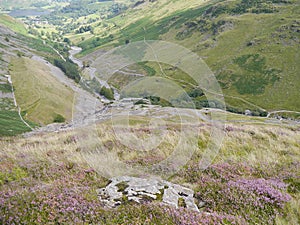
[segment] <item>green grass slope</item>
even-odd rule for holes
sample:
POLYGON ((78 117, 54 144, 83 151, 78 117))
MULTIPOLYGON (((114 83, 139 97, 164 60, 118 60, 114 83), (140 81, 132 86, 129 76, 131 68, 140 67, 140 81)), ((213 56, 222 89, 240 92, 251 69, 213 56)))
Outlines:
POLYGON ((202 57, 214 72, 223 89, 227 105, 232 107, 235 111, 242 112, 248 108, 252 109, 251 104, 257 105, 256 109, 261 108, 271 111, 281 109, 300 111, 299 91, 300 87, 300 82, 297 77, 300 72, 299 62, 300 16, 300 10, 299 1, 292 0, 286 1, 277 0, 269 1, 255 1, 244 0, 240 1, 209 1, 205 3, 192 1, 189 5, 182 1, 159 1, 152 3, 148 2, 128 10, 122 14, 105 21, 106 25, 97 26, 94 30, 98 30, 102 33, 94 33, 95 37, 84 41, 79 45, 84 49, 82 56, 101 48, 112 47, 125 44, 126 40, 133 42, 145 39, 160 39, 178 43, 192 50, 202 57), (189 7, 180 8, 181 4, 189 7))
MULTIPOLYGON (((73 91, 54 78, 47 64, 30 59, 34 55, 38 55, 53 63, 57 60, 61 60, 60 56, 51 47, 51 45, 55 47, 66 57, 67 50, 63 45, 50 42, 46 42, 28 33, 23 23, 6 15, 0 14, 0 27, 1 31, 0 36, 0 106, 0 136, 10 136, 20 134, 30 130, 22 121, 14 104, 11 92, 11 85, 8 83, 5 75, 10 74, 12 78, 18 105, 21 109, 23 118, 33 127, 38 124, 42 125, 54 122, 63 122, 70 119, 72 115, 73 91)), ((78 72, 76 66, 76 71, 72 70, 72 75, 78 72)))
POLYGON ((68 120, 72 117, 73 97, 73 91, 69 88, 62 84, 55 78, 51 74, 49 67, 45 64, 41 62, 27 58, 15 58, 11 63, 11 73, 14 86, 16 99, 22 110, 27 113, 25 118, 40 124, 48 124, 56 121, 59 115, 68 120))
POLYGON ((29 33, 27 31, 24 24, 18 20, 15 19, 5 14, 0 14, 0 24, 1 24, 16 32, 25 35, 29 33))
POLYGON ((27 1, 21 0, 1 0, 0 3, 0 10, 1 8, 4 10, 22 9, 26 9, 30 7, 44 7, 48 5, 60 2, 68 2, 68 0, 63 0, 59 1, 53 0, 25 0, 27 1))
MULTIPOLYGON (((32 130, 28 127, 21 121, 17 111, 0 110, 0 137, 3 136, 12 136, 23 133, 29 131, 31 131, 32 130)), ((34 126, 33 122, 29 124, 32 126, 34 126)))

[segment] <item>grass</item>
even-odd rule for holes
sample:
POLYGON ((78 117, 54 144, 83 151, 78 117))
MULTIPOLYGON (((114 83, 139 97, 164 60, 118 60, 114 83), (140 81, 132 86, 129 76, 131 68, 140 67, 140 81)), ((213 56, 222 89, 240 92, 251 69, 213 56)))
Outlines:
POLYGON ((18 181, 23 178, 27 177, 27 175, 26 171, 25 171, 20 168, 14 168, 12 172, 13 173, 4 173, 0 172, 0 185, 2 185, 6 182, 18 181))
POLYGON ((151 67, 147 65, 146 66, 147 62, 139 62, 138 65, 142 67, 146 72, 147 75, 150 76, 154 76, 156 74, 156 70, 155 70, 151 67))
MULTIPOLYGON (((5 159, 0 168, 0 178, 4 176, 8 178, 0 187, 0 191, 8 194, 2 195, 3 203, 0 207, 2 218, 5 222, 10 215, 14 221, 25 222, 39 218, 45 223, 52 221, 52 216, 46 216, 50 213, 62 221, 68 221, 80 213, 81 217, 76 219, 84 223, 101 223, 105 221, 112 224, 119 223, 129 224, 136 220, 138 224, 148 224, 144 221, 153 221, 150 216, 157 216, 161 219, 155 224, 192 224, 192 221, 201 221, 206 224, 215 224, 211 221, 206 221, 202 218, 198 218, 202 213, 195 215, 188 211, 170 208, 155 202, 150 205, 136 205, 129 202, 117 210, 104 210, 99 204, 96 194, 96 189, 102 187, 107 181, 95 172, 103 166, 99 161, 102 154, 95 154, 93 158, 97 164, 91 163, 87 165, 84 157, 85 149, 96 144, 95 139, 88 140, 87 128, 82 130, 76 130, 47 134, 41 134, 26 138, 4 139, 0 140, 1 158, 5 159), (68 204, 74 206, 74 211, 63 212, 68 204), (13 212, 6 210, 9 203, 13 205, 13 212), (22 209, 27 207, 32 207, 29 212, 22 209), (42 210, 35 211, 35 207, 41 206, 42 210), (34 186, 34 196, 30 193, 34 186), (177 216, 186 216, 185 220, 177 216), (99 213, 100 216, 90 217, 99 213), (185 221, 189 217, 189 222, 185 221)), ((270 223, 279 222, 286 224, 291 221, 295 224, 299 223, 300 214, 297 203, 300 201, 299 182, 297 166, 299 162, 299 127, 248 124, 228 123, 225 130, 226 134, 221 150, 211 166, 206 171, 199 171, 197 164, 210 138, 210 125, 205 123, 194 124, 195 130, 199 130, 199 146, 189 163, 170 179, 171 182, 187 185, 196 191, 195 198, 205 201, 204 212, 209 212, 216 221, 219 215, 226 215, 227 219, 234 215, 238 215, 241 220, 251 225, 262 221, 270 223), (269 199, 274 197, 273 203, 269 199), (285 146, 289 146, 288 152, 285 146)), ((174 122, 167 121, 168 133, 159 147, 145 154, 139 151, 134 151, 121 145, 116 138, 114 129, 107 123, 97 124, 97 134, 106 148, 111 152, 116 152, 121 160, 133 165, 150 165, 168 156, 177 144, 180 133, 180 125, 174 122)), ((132 117, 130 128, 141 138, 146 137, 149 132, 143 123, 133 121, 142 119, 132 117)), ((124 190, 126 186, 120 184, 119 189, 124 190)), ((144 121, 148 120, 145 116, 144 121)))
MULTIPOLYGON (((17 111, 14 111, 0 110, 0 136, 14 136, 23 133, 27 131, 31 131, 31 129, 26 126, 21 120, 19 116, 17 111)), ((33 126, 33 123, 31 123, 29 124, 33 126)))
POLYGON ((17 20, 5 14, 0 14, 0 23, 6 26, 12 30, 16 32, 24 35, 28 35, 28 33, 24 25, 24 24, 17 20))
MULTIPOLYGON (((268 42, 270 34, 276 35, 285 35, 285 32, 278 34, 277 31, 282 25, 290 23, 289 14, 291 10, 289 4, 286 9, 282 9, 281 17, 277 17, 277 14, 259 15, 246 14, 239 17, 229 17, 225 15, 221 18, 226 18, 234 22, 234 29, 225 32, 217 36, 214 47, 203 48, 199 46, 197 52, 207 58, 206 61, 213 71, 220 71, 216 73, 217 77, 221 82, 225 81, 227 87, 223 89, 225 95, 238 96, 269 110, 276 109, 291 109, 295 110, 299 109, 299 105, 295 101, 298 95, 296 89, 300 88, 295 76, 298 69, 292 65, 298 60, 292 45, 283 45, 284 40, 276 39, 272 42, 268 42), (257 65, 254 63, 244 65, 244 68, 235 65, 236 60, 251 55, 257 55, 258 53, 261 57, 260 63, 265 62, 265 65, 257 65), (252 40, 256 40, 255 46, 247 46, 247 43, 252 40), (253 73, 249 69, 253 71, 253 68, 260 68, 261 71, 257 70, 253 73), (290 85, 292 81, 294 84, 290 85)), ((233 104, 238 107, 238 102, 233 104)))
POLYGON ((91 38, 92 37, 94 36, 88 32, 86 33, 84 33, 75 35, 71 34, 72 35, 66 35, 67 39, 68 37, 72 43, 77 45, 78 44, 81 42, 83 41, 81 40, 87 40, 91 38))
POLYGON ((53 122, 58 113, 68 120, 72 117, 73 95, 73 91, 61 83, 55 78, 51 74, 49 67, 45 64, 41 62, 27 58, 16 58, 11 61, 10 68, 15 91, 15 95, 18 103, 25 114, 25 118, 39 124, 48 124, 53 122))
POLYGON ((42 40, 34 37, 27 37, 23 35, 19 35, 18 38, 23 44, 29 47, 38 55, 40 55, 44 57, 53 59, 58 58, 57 54, 53 49, 48 46, 44 44, 42 40))
MULTIPOLYGON (((115 45, 124 45, 127 39, 132 42, 136 41, 140 41, 145 38, 148 40, 155 40, 159 39, 160 35, 167 33, 172 26, 178 25, 185 22, 187 19, 199 14, 205 10, 205 6, 197 9, 191 9, 186 12, 183 12, 178 9, 178 13, 175 9, 175 13, 167 17, 157 20, 152 14, 151 17, 143 16, 138 19, 134 19, 132 23, 127 24, 127 26, 117 26, 118 30, 112 32, 112 36, 108 36, 104 38, 92 38, 83 42, 79 44, 83 49, 80 55, 83 55, 89 53, 91 49, 96 48, 103 45, 109 44, 109 46, 111 41, 115 45), (174 23, 174 18, 178 18, 174 23), (168 24, 172 24, 171 26, 168 24)), ((118 20, 125 20, 120 16, 111 20, 113 24, 118 24, 123 22, 118 20)), ((201 4, 202 2, 197 4, 201 4)))
POLYGON ((298 120, 300 119, 300 113, 298 112, 299 113, 293 112, 280 112, 270 115, 274 117, 277 116, 279 116, 286 119, 290 118, 298 120))
POLYGON ((118 187, 118 192, 123 192, 124 193, 126 188, 130 186, 124 181, 122 182, 121 182, 117 184, 116 183, 116 187, 118 187))
MULTIPOLYGON (((279 75, 281 71, 276 69, 271 68, 266 68, 266 57, 261 57, 258 53, 253 55, 244 55, 233 60, 233 62, 237 64, 243 71, 243 78, 238 79, 234 84, 237 90, 241 94, 253 94, 255 95, 264 93, 266 86, 270 85, 274 85, 275 81, 279 81, 279 75)), ((241 78, 241 75, 237 76, 241 78)))

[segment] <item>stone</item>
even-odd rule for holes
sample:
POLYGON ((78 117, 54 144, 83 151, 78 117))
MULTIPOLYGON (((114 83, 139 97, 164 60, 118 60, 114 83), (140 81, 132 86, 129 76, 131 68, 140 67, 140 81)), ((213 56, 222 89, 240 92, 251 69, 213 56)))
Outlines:
POLYGON ((245 115, 248 116, 252 116, 252 112, 249 110, 245 110, 245 115))
POLYGON ((141 203, 146 200, 149 201, 156 201, 160 200, 164 204, 178 208, 178 202, 180 198, 185 204, 187 209, 190 209, 199 212, 198 206, 195 204, 194 197, 194 191, 190 189, 177 184, 174 184, 170 182, 153 178, 149 178, 149 179, 133 177, 124 176, 112 178, 110 183, 104 188, 98 189, 98 195, 99 199, 105 207, 112 208, 118 207, 124 200, 133 201, 137 203, 141 203))

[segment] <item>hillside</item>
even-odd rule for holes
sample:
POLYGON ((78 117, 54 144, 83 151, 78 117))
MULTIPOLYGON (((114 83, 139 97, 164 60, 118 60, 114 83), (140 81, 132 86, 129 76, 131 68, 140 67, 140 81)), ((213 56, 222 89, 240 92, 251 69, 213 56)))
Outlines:
MULTIPOLYGON (((15 55, 17 50, 10 46, 12 44, 11 36, 15 34, 2 24, 11 25, 16 25, 15 28, 19 28, 23 31, 26 29, 21 24, 11 18, 4 16, 0 16, 0 62, 0 136, 13 135, 19 134, 31 130, 21 119, 18 113, 18 109, 16 105, 15 106, 14 96, 12 93, 12 87, 7 76, 8 74, 9 59, 11 55, 15 50, 15 55)), ((33 124, 30 125, 34 126, 33 124)))
MULTIPOLYGON (((56 41, 79 45, 83 50, 78 56, 84 56, 83 61, 93 60, 96 53, 90 54, 98 49, 104 50, 130 42, 144 40, 163 40, 177 43, 197 53, 205 61, 215 74, 225 95, 227 109, 232 112, 243 113, 248 109, 255 115, 267 116, 268 112, 273 116, 280 115, 286 118, 299 118, 299 109, 298 92, 300 85, 297 78, 299 55, 296 47, 299 43, 299 2, 295 0, 283 1, 278 0, 270 1, 188 1, 172 1, 168 0, 152 1, 111 1, 81 0, 72 2, 68 5, 42 18, 50 23, 43 26, 29 22, 30 26, 43 38, 56 41), (278 111, 293 111, 285 113, 274 113, 278 111)), ((149 75, 153 74, 160 75, 160 68, 154 63, 147 63, 135 69, 139 73, 149 75)), ((132 76, 121 75, 110 81, 112 85, 119 88, 121 83, 126 84, 125 80, 132 80, 132 76)), ((178 84, 185 87, 191 80, 180 71, 176 71, 178 77, 186 77, 178 84)), ((206 105, 205 98, 197 98, 194 103, 200 108, 206 105)), ((167 64, 163 71, 168 72, 167 64)), ((191 88, 187 87, 185 91, 189 92, 191 88)))
POLYGON ((0 75, 1 81, 0 85, 1 113, 1 135, 15 135, 26 131, 30 131, 34 126, 52 123, 58 117, 60 117, 60 122, 71 119, 72 115, 73 99, 73 91, 62 84, 54 77, 46 61, 36 61, 40 57, 44 57, 51 61, 59 57, 55 51, 47 45, 43 44, 43 41, 37 39, 29 33, 23 23, 8 16, 0 14, 0 27, 1 31, 0 38, 0 52, 1 60, 0 75))
MULTIPOLYGON (((160 204, 159 199, 153 202, 146 199, 143 204, 135 204, 125 199, 121 207, 114 209, 104 208, 99 201, 97 194, 98 189, 105 186, 108 181, 98 169, 106 165, 98 162, 96 168, 86 161, 85 155, 86 143, 93 145, 91 141, 86 141, 93 126, 81 131, 80 129, 42 134, 26 138, 16 138, 7 145, 7 139, 0 140, 0 157, 4 160, 0 167, 0 220, 2 224, 25 223, 49 224, 54 222, 80 224, 84 223, 107 224, 201 224, 230 223, 243 224, 296 224, 300 222, 299 201, 299 144, 300 132, 299 127, 284 125, 266 125, 254 120, 250 121, 243 115, 241 119, 245 122, 237 123, 234 115, 226 127, 226 136, 219 154, 212 165, 204 171, 199 170, 198 161, 207 145, 210 134, 211 125, 203 121, 193 127, 201 130, 198 143, 199 147, 188 164, 171 177, 169 181, 192 188, 196 193, 195 198, 200 202, 204 202, 199 213, 187 210, 183 207, 178 209, 160 204)), ((132 165, 151 165, 165 157, 177 142, 180 131, 179 124, 167 120, 169 130, 164 143, 154 152, 146 152, 134 151, 121 145, 114 131, 109 122, 97 124, 97 133, 106 147, 119 155, 121 160, 132 165)), ((147 129, 136 121, 131 128, 139 137, 147 136, 147 129)), ((93 159, 97 160, 102 155, 94 152, 93 159)))
POLYGON ((194 51, 203 58, 216 75, 223 89, 228 107, 237 112, 243 112, 247 109, 256 110, 260 108, 270 111, 281 110, 299 111, 300 107, 298 99, 300 86, 297 77, 300 69, 298 65, 299 57, 297 46, 299 46, 299 9, 299 1, 261 1, 257 3, 245 0, 243 1, 227 1, 191 2, 187 4, 182 1, 166 1, 146 2, 130 9, 115 17, 103 21, 100 26, 96 25, 93 30, 94 35, 79 44, 84 50, 81 54, 88 54, 96 49, 125 44, 126 40, 132 42, 146 39, 151 40, 159 39, 174 42, 194 51), (253 103, 256 107, 245 102, 253 103), (187 8, 181 7, 183 5, 188 6, 187 8))
POLYGON ((0 13, 0 224, 58 224, 195 225, 236 224, 241 225, 274 224, 279 225, 300 224, 300 82, 299 78, 300 8, 298 0, 46 0, 15 1, 0 1, 1 12, 10 13, 22 10, 15 18, 0 13), (48 11, 43 15, 31 15, 32 11, 48 11))
POLYGON ((14 86, 16 98, 21 108, 26 114, 25 118, 38 124, 48 124, 59 119, 57 118, 62 116, 61 122, 72 119, 72 110, 73 96, 74 94, 71 89, 67 88, 54 77, 52 76, 50 68, 44 63, 35 59, 21 58, 11 60, 10 72, 14 86))

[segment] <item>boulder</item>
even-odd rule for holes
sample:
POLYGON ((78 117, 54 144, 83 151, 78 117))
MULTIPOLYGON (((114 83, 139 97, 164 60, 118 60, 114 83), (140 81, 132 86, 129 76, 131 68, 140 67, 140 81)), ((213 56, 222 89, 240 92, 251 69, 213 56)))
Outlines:
POLYGON ((99 200, 103 203, 105 207, 114 208, 118 206, 126 201, 133 201, 137 203, 141 203, 147 201, 160 201, 168 205, 178 208, 179 206, 178 204, 179 200, 184 201, 186 208, 199 212, 198 206, 195 204, 194 197, 194 191, 190 189, 177 184, 162 180, 151 178, 149 179, 133 177, 123 176, 119 177, 112 178, 110 183, 104 188, 99 189, 98 192, 99 200))
POLYGON ((245 110, 245 115, 248 116, 252 116, 252 112, 249 110, 245 110))

